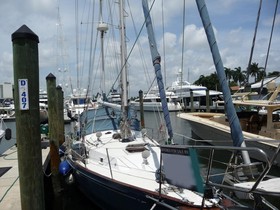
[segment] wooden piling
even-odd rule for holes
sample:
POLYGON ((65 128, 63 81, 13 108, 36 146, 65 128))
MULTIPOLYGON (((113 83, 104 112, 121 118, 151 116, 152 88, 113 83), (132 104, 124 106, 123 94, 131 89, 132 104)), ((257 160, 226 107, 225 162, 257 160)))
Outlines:
POLYGON ((209 89, 206 89, 206 112, 210 112, 210 105, 209 107, 210 102, 209 93, 209 89))
POLYGON ((193 92, 191 89, 190 94, 190 98, 191 108, 191 112, 194 112, 194 101, 193 96, 193 92))
POLYGON ((42 164, 42 159, 40 135, 40 122, 39 99, 39 71, 38 48, 39 39, 37 35, 25 25, 24 25, 12 34, 13 52, 14 80, 14 97, 15 105, 17 149, 18 155, 18 165, 20 185, 21 209, 24 210, 45 210, 44 193, 44 188, 42 164))
POLYGON ((143 101, 143 92, 141 89, 139 92, 139 101, 140 111, 140 115, 141 129, 145 128, 144 114, 143 101))
POLYGON ((59 169, 60 160, 59 153, 59 128, 58 124, 59 120, 58 101, 58 95, 56 87, 56 77, 52 74, 50 73, 46 78, 47 85, 48 105, 48 114, 49 130, 50 152, 50 163, 52 179, 52 184, 54 196, 54 202, 53 209, 56 210, 61 209, 61 205, 62 205, 60 201, 61 191, 61 187, 59 169))
POLYGON ((59 145, 60 147, 64 142, 65 138, 64 133, 65 133, 64 122, 64 95, 61 86, 57 86, 56 88, 57 96, 57 108, 58 112, 57 117, 57 128, 58 134, 57 132, 59 145))

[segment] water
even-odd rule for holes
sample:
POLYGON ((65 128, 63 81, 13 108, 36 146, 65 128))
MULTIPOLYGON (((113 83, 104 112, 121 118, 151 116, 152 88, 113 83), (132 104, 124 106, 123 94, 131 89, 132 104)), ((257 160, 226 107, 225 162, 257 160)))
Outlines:
MULTIPOLYGON (((165 130, 163 126, 163 115, 162 113, 150 112, 145 112, 144 114, 145 126, 147 130, 149 135, 153 138, 157 140, 159 140, 160 143, 164 143, 163 140, 165 136, 165 130)), ((189 124, 187 121, 177 117, 178 113, 179 112, 170 112, 170 118, 174 136, 174 143, 181 144, 188 144, 189 140, 190 138, 191 140, 192 134, 191 129, 189 124)))
POLYGON ((6 140, 4 136, 0 142, 0 155, 4 152, 9 148, 13 146, 16 142, 16 136, 15 123, 15 119, 11 119, 13 118, 9 119, 4 119, 3 125, 3 129, 10 128, 12 132, 12 138, 10 140, 6 140))
MULTIPOLYGON (((8 119, 4 119, 4 124, 3 128, 5 129, 7 128, 11 129, 12 138, 9 140, 5 139, 5 136, 0 142, 0 155, 4 153, 5 151, 11 147, 16 144, 16 123, 15 118, 10 118, 8 119)), ((65 132, 67 133, 70 132, 71 127, 70 124, 66 124, 65 128, 65 132)))
MULTIPOLYGON (((62 194, 63 208, 69 210, 81 208, 85 210, 99 210, 99 208, 86 198, 86 196, 77 189, 75 185, 64 185, 62 194)), ((178 113, 174 112, 170 112, 170 117, 173 129, 174 135, 174 143, 181 144, 194 144, 190 139, 192 139, 192 134, 190 126, 187 121, 177 117, 178 113)), ((165 134, 165 130, 162 124, 163 118, 162 114, 157 113, 153 112, 145 112, 144 114, 145 126, 149 135, 158 140, 162 140, 161 144, 164 143, 163 138, 165 134)), ((221 171, 221 169, 225 167, 225 163, 227 162, 227 158, 229 158, 230 153, 218 153, 216 160, 214 163, 214 170, 217 172, 221 171)), ((47 205, 46 206, 46 210, 51 210, 52 208, 53 197, 49 188, 51 185, 50 179, 45 176, 45 196, 47 205)), ((5 121, 6 126, 12 130, 12 139, 8 143, 6 140, 2 140, 0 147, 10 145, 13 140, 15 142, 15 121, 5 121)), ((199 156, 201 167, 204 171, 206 170, 208 161, 208 153, 202 152, 204 153, 199 153, 199 156)), ((73 131, 73 124, 65 124, 65 133, 73 131)), ((275 175, 279 175, 279 168, 273 168, 275 175)), ((278 202, 272 201, 274 204, 279 206, 278 202)))

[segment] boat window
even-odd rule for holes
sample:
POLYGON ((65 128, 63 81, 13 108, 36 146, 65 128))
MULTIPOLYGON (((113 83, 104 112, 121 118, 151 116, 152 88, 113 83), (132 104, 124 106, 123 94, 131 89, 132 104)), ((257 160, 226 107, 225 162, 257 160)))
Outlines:
POLYGON ((81 104, 85 104, 86 103, 86 99, 85 98, 81 98, 79 99, 73 99, 73 104, 77 105, 81 104))
POLYGON ((273 114, 272 117, 272 121, 275 122, 279 122, 279 114, 273 114))

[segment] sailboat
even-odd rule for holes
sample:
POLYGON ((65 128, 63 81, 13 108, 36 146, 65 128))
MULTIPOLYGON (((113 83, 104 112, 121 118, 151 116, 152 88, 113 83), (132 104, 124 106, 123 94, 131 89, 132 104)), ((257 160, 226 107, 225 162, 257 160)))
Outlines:
MULTIPOLYGON (((196 154, 191 148, 180 147, 169 145, 162 146, 155 140, 150 138, 144 128, 140 129, 129 109, 127 97, 126 67, 122 68, 122 91, 121 118, 117 119, 116 115, 112 114, 103 119, 100 115, 98 121, 90 120, 91 126, 86 125, 91 131, 82 136, 79 140, 71 139, 67 139, 66 143, 67 147, 65 154, 65 162, 69 164, 72 169, 68 176, 74 177, 74 181, 82 192, 89 198, 103 209, 137 209, 141 210, 146 209, 221 209, 223 204, 224 196, 218 196, 216 191, 210 196, 205 196, 203 183, 199 171, 196 154), (98 129, 93 128, 95 123, 99 125, 98 129), (107 126, 102 126, 104 121, 107 126)), ((143 7, 150 43, 152 58, 157 78, 159 90, 162 101, 162 108, 164 115, 168 132, 167 139, 172 142, 173 134, 168 111, 166 104, 166 97, 163 84, 161 80, 160 56, 157 51, 150 18, 147 1, 143 0, 143 7)), ((120 23, 122 46, 125 46, 124 37, 125 30, 123 10, 124 1, 119 0, 120 12, 120 23)), ((99 102, 101 106, 110 106, 111 109, 116 110, 119 108, 119 104, 111 104, 100 99, 99 102)), ((126 61, 121 64, 125 65, 126 61)), ((125 57, 121 58, 125 61, 125 57)))

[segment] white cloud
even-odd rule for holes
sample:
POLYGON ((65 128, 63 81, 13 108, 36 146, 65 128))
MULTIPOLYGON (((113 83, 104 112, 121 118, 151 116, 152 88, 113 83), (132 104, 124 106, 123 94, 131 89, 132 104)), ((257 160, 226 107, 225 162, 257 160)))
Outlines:
POLYGON ((1 54, 0 61, 0 66, 1 72, 0 72, 2 80, 8 82, 13 82, 13 76, 12 59, 12 54, 7 52, 3 52, 5 53, 1 54))
POLYGON ((198 49, 204 46, 206 46, 207 42, 207 39, 205 33, 204 28, 200 27, 200 28, 193 24, 189 25, 188 24, 185 28, 185 46, 192 49, 198 49))
MULTIPOLYGON (((186 12, 185 27, 182 26, 183 1, 156 1, 152 11, 152 15, 157 43, 162 59, 162 68, 166 67, 167 85, 176 79, 176 73, 183 63, 184 76, 193 82, 202 74, 207 75, 215 71, 210 51, 204 30, 197 9, 195 0, 186 1, 186 12), (185 46, 182 62, 182 31, 183 27, 185 31, 185 46), (163 49, 163 32, 165 40, 165 49, 163 49)), ((52 73, 62 77, 57 71, 57 65, 58 53, 56 52, 58 32, 57 23, 57 0, 15 0, 1 2, 0 13, 1 22, 0 33, 0 75, 8 75, 0 78, 0 82, 13 81, 12 52, 11 34, 21 26, 25 24, 39 36, 40 83, 44 85, 47 74, 52 73)), ((259 2, 250 0, 210 0, 206 2, 224 65, 231 68, 240 67, 245 70, 248 63, 259 2)), ((139 89, 147 90, 154 77, 154 74, 145 26, 129 60, 129 70, 131 95, 138 94, 139 89)), ((68 55, 64 58, 70 68, 68 72, 72 77, 73 85, 76 85, 76 47, 75 1, 59 0, 64 51, 68 55)), ((253 60, 263 66, 265 61, 274 9, 274 4, 264 1, 254 53, 253 60)), ((108 78, 108 85, 112 84, 113 78, 116 77, 117 65, 115 59, 116 55, 114 49, 119 49, 119 32, 115 30, 119 23, 117 18, 113 18, 113 23, 104 38, 111 43, 105 45, 107 54, 110 59, 105 61, 108 78), (109 37, 114 34, 114 39, 109 37)), ((131 1, 126 10, 128 17, 126 18, 128 50, 132 47, 144 20, 141 1, 131 1), (132 14, 136 25, 132 25, 131 16, 132 14)), ((278 14, 276 21, 268 63, 268 71, 279 70, 279 51, 280 41, 278 37, 280 30, 280 18, 278 14)), ((80 63, 83 68, 81 73, 84 77, 83 81, 88 81, 89 43, 90 34, 79 33, 80 44, 79 49, 80 63), (86 36, 88 42, 84 41, 86 36)), ((90 22, 87 18, 87 13, 92 7, 88 4, 95 2, 96 15, 98 18, 99 1, 79 0, 79 27, 90 32, 90 22)), ((100 56, 97 50, 96 53, 92 75, 98 75, 91 80, 96 83, 95 89, 99 86, 100 56)), ((95 39, 97 18, 94 27, 93 51, 95 43, 98 51, 100 44, 100 37, 95 39)), ((105 20, 109 20, 108 12, 104 12, 105 20)), ((105 4, 109 2, 104 0, 104 10, 109 8, 105 4)), ((112 14, 118 13, 118 9, 113 9, 112 14)))
MULTIPOLYGON (((165 44, 166 49, 171 49, 176 46, 177 42, 177 38, 176 34, 170 33, 168 32, 164 34, 165 44)), ((163 43, 162 39, 160 42, 161 43, 163 43)))

